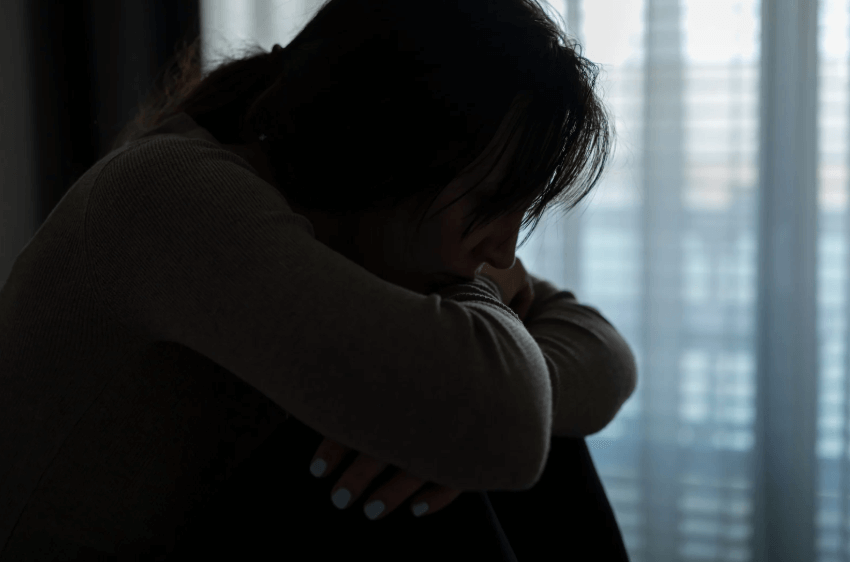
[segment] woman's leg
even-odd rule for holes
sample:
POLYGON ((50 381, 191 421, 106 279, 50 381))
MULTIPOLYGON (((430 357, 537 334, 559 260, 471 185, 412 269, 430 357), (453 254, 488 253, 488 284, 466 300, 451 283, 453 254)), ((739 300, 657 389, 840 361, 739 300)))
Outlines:
POLYGON ((551 559, 560 552, 579 560, 604 560, 608 562, 628 562, 628 557, 616 519, 608 501, 584 439, 553 437, 546 468, 540 480, 531 490, 513 491, 466 492, 440 512, 417 519, 409 511, 409 500, 382 520, 369 521, 362 512, 364 500, 395 473, 391 470, 379 477, 352 506, 340 511, 330 503, 330 489, 356 456, 353 452, 332 474, 319 480, 310 475, 307 465, 324 437, 291 417, 244 463, 194 523, 180 546, 185 554, 249 558, 272 552, 293 555, 293 560, 313 551, 319 560, 337 556, 366 554, 375 562, 386 560, 467 560, 527 562, 551 559))
POLYGON ((603 560, 607 562, 625 562, 629 560, 619 527, 596 470, 584 439, 578 438, 553 437, 547 463, 541 479, 533 488, 523 491, 489 491, 489 499, 519 561, 564 559, 585 560, 603 560))
POLYGON ((330 501, 330 489, 357 455, 353 451, 332 474, 320 479, 314 478, 309 472, 309 462, 324 437, 291 417, 244 463, 205 508, 186 517, 192 521, 183 533, 170 560, 197 559, 214 556, 220 559, 265 559, 276 555, 281 560, 344 560, 346 556, 362 556, 371 561, 450 561, 517 562, 485 492, 467 492, 438 513, 417 518, 410 513, 408 500, 383 520, 369 521, 362 510, 365 498, 394 475, 394 470, 388 470, 375 481, 354 504, 340 511, 330 501))

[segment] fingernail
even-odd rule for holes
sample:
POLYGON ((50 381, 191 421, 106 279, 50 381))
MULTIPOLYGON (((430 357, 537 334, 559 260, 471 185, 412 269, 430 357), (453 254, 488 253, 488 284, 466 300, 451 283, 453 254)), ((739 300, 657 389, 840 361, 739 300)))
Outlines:
POLYGON ((426 502, 421 502, 421 503, 414 505, 412 508, 414 516, 418 517, 422 515, 427 511, 429 507, 426 502))
POLYGON ((324 472, 326 468, 327 464, 322 458, 318 458, 313 461, 310 467, 310 472, 316 477, 320 477, 324 472))
POLYGON ((332 501, 337 508, 343 509, 347 506, 349 501, 351 497, 351 493, 345 488, 340 488, 334 493, 332 497, 332 501))
POLYGON ((377 517, 384 511, 385 507, 384 503, 379 500, 375 500, 364 506, 364 511, 367 517, 371 520, 373 520, 377 517))

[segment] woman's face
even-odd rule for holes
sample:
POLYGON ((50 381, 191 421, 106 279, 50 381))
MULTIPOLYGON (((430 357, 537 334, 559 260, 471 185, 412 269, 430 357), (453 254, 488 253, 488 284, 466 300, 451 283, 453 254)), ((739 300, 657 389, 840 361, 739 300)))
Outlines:
MULTIPOLYGON (((471 279, 486 262, 498 270, 513 266, 519 230, 525 209, 497 219, 485 226, 481 225, 463 241, 462 234, 474 218, 467 215, 486 200, 487 194, 496 190, 505 175, 519 137, 515 135, 502 158, 487 175, 501 147, 505 133, 506 119, 483 154, 452 181, 428 209, 420 231, 416 232, 418 219, 415 200, 388 211, 371 211, 339 217, 300 208, 290 202, 293 211, 311 220, 317 240, 384 280, 422 294, 434 293, 443 287, 471 279), (436 216, 431 215, 465 192, 483 178, 482 182, 472 191, 436 216)), ((267 182, 276 185, 264 155, 257 145, 253 147, 225 146, 249 161, 267 182)))
POLYGON ((343 219, 292 207, 294 211, 307 217, 312 223, 318 240, 384 280, 422 294, 434 293, 443 287, 472 279, 485 262, 497 269, 506 269, 513 265, 520 226, 526 209, 502 217, 485 226, 481 225, 464 240, 461 235, 472 221, 471 211, 485 201, 488 193, 494 192, 505 175, 519 135, 517 134, 489 176, 485 176, 501 146, 489 146, 483 155, 453 180, 428 209, 420 231, 415 233, 419 218, 415 200, 388 211, 363 212, 343 219), (465 192, 481 178, 485 179, 475 189, 436 216, 431 215, 465 192))

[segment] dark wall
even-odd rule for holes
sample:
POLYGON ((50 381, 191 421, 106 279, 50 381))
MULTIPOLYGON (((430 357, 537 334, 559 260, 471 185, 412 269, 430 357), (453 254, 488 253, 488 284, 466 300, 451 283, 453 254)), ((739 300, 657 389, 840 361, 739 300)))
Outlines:
POLYGON ((134 115, 136 106, 147 94, 162 67, 185 40, 192 41, 199 31, 199 0, 86 0, 71 2, 52 0, 28 0, 26 16, 30 41, 30 81, 27 88, 32 94, 35 165, 34 198, 37 225, 41 225, 64 194, 85 171, 106 154, 111 143, 124 124, 134 115))

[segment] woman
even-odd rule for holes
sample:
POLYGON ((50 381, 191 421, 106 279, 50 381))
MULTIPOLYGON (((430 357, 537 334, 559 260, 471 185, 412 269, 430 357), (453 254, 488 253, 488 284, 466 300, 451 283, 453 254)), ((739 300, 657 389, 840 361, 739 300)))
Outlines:
POLYGON ((553 201, 573 209, 596 184, 608 154, 607 118, 593 90, 592 64, 577 55, 556 23, 532 0, 461 1, 328 0, 289 46, 224 63, 203 78, 196 41, 178 57, 181 73, 145 104, 108 153, 77 181, 18 257, 0 296, 0 370, 3 453, 0 466, 0 560, 191 559, 212 555, 244 559, 273 556, 296 560, 366 554, 375 560, 424 559, 536 560, 548 558, 627 560, 622 539, 582 437, 605 427, 634 388, 636 368, 627 344, 597 311, 546 281, 529 276, 536 296, 523 324, 508 305, 515 290, 477 273, 484 267, 511 269, 524 216, 538 220, 553 201), (327 479, 313 479, 306 467, 325 437, 440 486, 464 492, 442 511, 417 518, 402 510, 376 522, 330 503, 327 479), (575 183, 593 153, 592 176, 583 184, 575 183))

